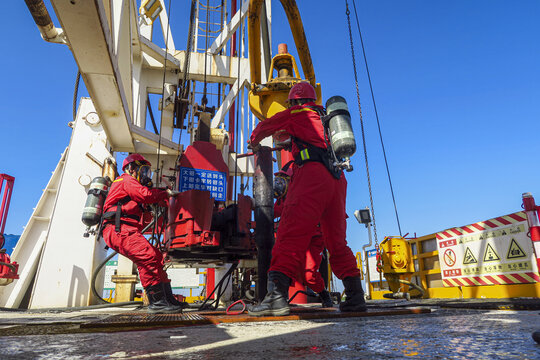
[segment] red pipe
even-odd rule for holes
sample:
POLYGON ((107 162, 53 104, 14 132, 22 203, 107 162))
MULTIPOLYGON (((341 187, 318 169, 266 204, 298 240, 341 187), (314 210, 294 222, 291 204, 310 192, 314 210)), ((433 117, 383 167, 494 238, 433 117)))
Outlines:
POLYGON ((6 174, 0 174, 0 194, 4 186, 4 180, 6 183, 6 187, 3 194, 2 201, 0 209, 0 235, 3 235, 6 223, 7 216, 9 208, 12 192, 14 182, 15 178, 6 174))
POLYGON ((533 244, 533 250, 535 254, 538 268, 540 271, 540 221, 538 211, 540 207, 535 204, 535 200, 531 193, 523 193, 522 196, 523 203, 523 207, 526 213, 529 226, 529 235, 533 244))
MULTIPOLYGON (((209 297, 212 293, 214 291, 215 285, 215 269, 213 268, 207 268, 206 283, 206 296, 209 297)), ((211 295, 211 299, 215 299, 215 295, 211 295)))

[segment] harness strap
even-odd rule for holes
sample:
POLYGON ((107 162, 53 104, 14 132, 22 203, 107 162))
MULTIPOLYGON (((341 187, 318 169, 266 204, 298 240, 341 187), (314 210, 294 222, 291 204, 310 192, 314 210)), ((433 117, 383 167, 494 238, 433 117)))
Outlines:
MULTIPOLYGON (((140 217, 136 215, 128 214, 122 214, 122 205, 128 203, 132 199, 128 196, 116 202, 118 203, 112 206, 117 206, 115 211, 104 212, 103 216, 105 220, 111 220, 114 216, 115 231, 120 232, 121 223, 124 222, 120 219, 123 217, 133 219, 140 222, 140 217)), ((110 221, 105 223, 111 223, 110 221)))
POLYGON ((307 162, 312 161, 316 161, 322 163, 327 169, 336 179, 340 179, 341 175, 341 171, 335 167, 328 151, 328 149, 323 149, 312 145, 302 140, 295 137, 292 138, 296 145, 300 150, 299 154, 295 157, 294 162, 300 166, 307 162))

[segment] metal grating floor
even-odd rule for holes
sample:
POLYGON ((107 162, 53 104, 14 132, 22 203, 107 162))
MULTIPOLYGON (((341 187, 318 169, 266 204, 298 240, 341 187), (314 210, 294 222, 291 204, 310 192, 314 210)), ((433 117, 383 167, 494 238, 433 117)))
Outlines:
POLYGON ((308 308, 296 307, 291 309, 291 314, 286 316, 278 316, 256 317, 248 315, 245 313, 237 315, 227 315, 224 311, 208 312, 187 312, 179 314, 150 314, 135 312, 111 316, 100 320, 88 322, 80 325, 83 328, 113 328, 117 327, 128 328, 151 327, 182 326, 191 326, 211 324, 253 322, 285 321, 300 320, 327 319, 334 319, 358 317, 388 316, 393 315, 424 314, 432 311, 428 308, 386 309, 370 309, 366 312, 359 313, 351 312, 343 313, 336 309, 308 308))

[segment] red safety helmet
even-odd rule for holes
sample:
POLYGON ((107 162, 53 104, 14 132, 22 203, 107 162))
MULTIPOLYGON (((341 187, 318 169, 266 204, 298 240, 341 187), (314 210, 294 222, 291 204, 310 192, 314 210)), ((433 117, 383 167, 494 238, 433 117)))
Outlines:
POLYGON ((135 162, 137 163, 135 164, 139 166, 144 165, 151 166, 151 163, 147 160, 141 155, 137 153, 133 153, 135 154, 131 154, 124 159, 122 167, 122 170, 125 171, 125 169, 130 163, 135 162))
POLYGON ((299 82, 294 85, 291 89, 288 96, 288 101, 290 101, 294 99, 312 99, 316 101, 317 97, 315 90, 311 84, 307 82, 299 82))

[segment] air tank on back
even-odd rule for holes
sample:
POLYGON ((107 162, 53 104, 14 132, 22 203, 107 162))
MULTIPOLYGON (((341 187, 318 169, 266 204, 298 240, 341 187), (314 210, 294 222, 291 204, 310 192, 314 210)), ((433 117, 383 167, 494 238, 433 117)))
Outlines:
POLYGON ((346 101, 342 96, 333 96, 326 101, 326 112, 328 117, 330 117, 328 126, 330 139, 332 147, 338 159, 342 159, 346 162, 349 162, 349 158, 356 152, 356 144, 352 128, 350 115, 346 101))
POLYGON ((82 216, 82 221, 86 226, 90 227, 96 225, 100 222, 103 211, 103 207, 110 183, 108 179, 103 177, 97 177, 92 180, 89 187, 87 199, 85 205, 82 216))

